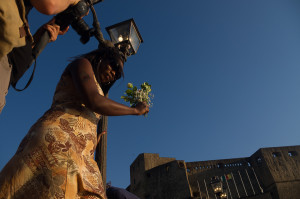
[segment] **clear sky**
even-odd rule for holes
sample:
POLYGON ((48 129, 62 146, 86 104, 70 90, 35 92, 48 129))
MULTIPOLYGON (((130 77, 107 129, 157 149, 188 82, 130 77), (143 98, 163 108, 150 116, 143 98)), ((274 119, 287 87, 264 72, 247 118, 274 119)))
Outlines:
MULTIPOLYGON (((154 96, 154 104, 147 118, 135 116, 109 117, 108 138, 108 163, 107 180, 116 186, 125 188, 130 184, 129 166, 140 153, 158 153, 163 157, 174 157, 179 160, 194 161, 247 157, 260 148, 293 145, 299 145, 300 141, 300 23, 300 0, 190 0, 186 1, 168 0, 143 1, 139 0, 106 0, 95 6, 105 38, 109 39, 105 27, 133 17, 144 40, 137 54, 129 58, 125 65, 125 78, 116 83, 110 92, 110 98, 123 103, 120 97, 125 90, 128 82, 138 85, 146 81, 152 85, 154 96)), ((71 28, 66 35, 59 37, 57 41, 48 45, 38 59, 36 73, 32 83, 28 89, 20 93, 10 89, 7 98, 7 104, 0 116, 0 170, 6 164, 16 151, 19 144, 30 128, 45 111, 50 107, 54 91, 61 74, 71 57, 96 49, 98 44, 94 38, 86 45, 81 44, 78 36, 71 28)), ((40 24, 45 23, 51 17, 42 15, 33 10, 29 16, 32 32, 36 30, 40 24)), ((19 86, 24 85, 30 73, 31 69, 19 86)), ((91 25, 91 14, 84 19, 91 25)))

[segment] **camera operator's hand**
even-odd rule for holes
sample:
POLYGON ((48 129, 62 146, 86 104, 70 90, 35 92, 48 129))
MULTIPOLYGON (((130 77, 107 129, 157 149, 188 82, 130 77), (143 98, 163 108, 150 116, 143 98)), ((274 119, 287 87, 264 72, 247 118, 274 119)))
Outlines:
POLYGON ((63 35, 69 30, 69 26, 67 26, 64 30, 60 30, 60 26, 56 24, 55 23, 55 18, 53 18, 53 19, 49 21, 49 22, 44 25, 44 28, 49 32, 50 36, 50 42, 52 42, 56 40, 58 35, 63 35))
POLYGON ((33 35, 35 43, 39 41, 42 34, 46 31, 48 31, 50 37, 49 42, 52 42, 56 40, 58 35, 62 35, 66 33, 68 31, 69 27, 69 26, 63 30, 60 30, 60 26, 56 24, 55 23, 55 18, 52 18, 51 20, 39 28, 35 34, 33 35))

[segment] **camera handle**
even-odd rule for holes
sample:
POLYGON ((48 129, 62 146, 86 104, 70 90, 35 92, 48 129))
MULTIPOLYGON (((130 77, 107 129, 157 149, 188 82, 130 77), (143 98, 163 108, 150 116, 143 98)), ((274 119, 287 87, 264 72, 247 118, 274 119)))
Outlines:
MULTIPOLYGON (((32 53, 33 61, 36 60, 36 59, 39 55, 44 49, 49 42, 50 38, 50 36, 48 32, 48 31, 45 30, 45 31, 41 36, 38 42, 37 42, 32 50, 32 53)), ((31 65, 33 63, 32 61, 31 65)))

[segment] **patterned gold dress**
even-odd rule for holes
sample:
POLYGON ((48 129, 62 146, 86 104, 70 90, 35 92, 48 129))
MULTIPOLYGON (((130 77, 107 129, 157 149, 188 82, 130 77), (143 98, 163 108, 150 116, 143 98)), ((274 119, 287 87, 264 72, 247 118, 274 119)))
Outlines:
MULTIPOLYGON (((77 92, 70 74, 67 69, 62 76, 57 86, 51 107, 31 128, 28 133, 22 141, 16 153, 3 169, 0 174, 0 199, 77 199, 106 199, 106 195, 103 186, 102 177, 94 158, 94 153, 97 142, 97 134, 96 132, 97 124, 101 116, 86 107, 77 92)), ((99 93, 103 95, 102 90, 94 77, 99 93)))

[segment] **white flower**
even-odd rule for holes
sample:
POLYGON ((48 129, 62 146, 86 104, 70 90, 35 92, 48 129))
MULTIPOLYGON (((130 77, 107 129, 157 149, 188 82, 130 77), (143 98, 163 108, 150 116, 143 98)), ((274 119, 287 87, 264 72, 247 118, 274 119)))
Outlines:
POLYGON ((146 102, 150 107, 154 104, 151 102, 151 98, 152 100, 154 96, 151 92, 151 85, 150 85, 146 82, 144 82, 141 86, 141 88, 139 89, 131 83, 128 83, 127 85, 128 89, 124 92, 125 96, 121 96, 121 98, 130 103, 131 106, 137 106, 135 105, 139 102, 146 102))

